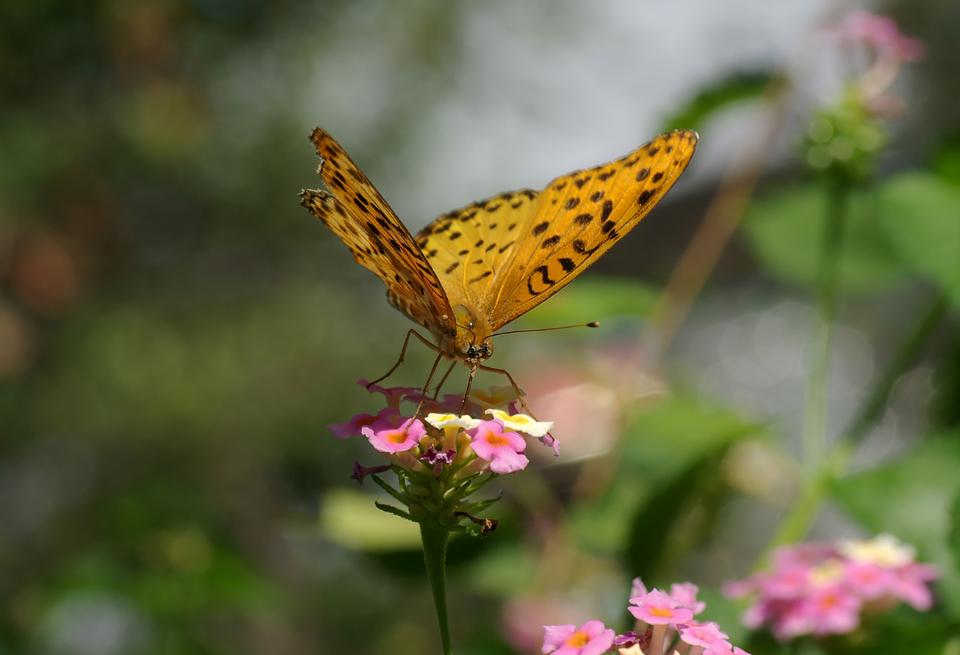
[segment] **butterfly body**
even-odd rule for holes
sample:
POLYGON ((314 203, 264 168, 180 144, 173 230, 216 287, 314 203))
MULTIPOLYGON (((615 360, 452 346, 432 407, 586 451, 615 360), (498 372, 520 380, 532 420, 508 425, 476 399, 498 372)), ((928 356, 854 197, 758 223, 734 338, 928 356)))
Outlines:
POLYGON ((300 203, 330 228, 347 245, 357 262, 377 275, 386 284, 389 303, 433 334, 439 354, 461 360, 474 371, 493 354, 492 338, 499 329, 547 299, 579 275, 632 229, 657 203, 679 178, 695 151, 697 134, 683 129, 665 134, 612 162, 556 178, 541 191, 526 189, 504 193, 440 216, 413 237, 369 180, 331 135, 317 127, 310 136, 322 161, 318 171, 329 191, 302 190, 300 203))

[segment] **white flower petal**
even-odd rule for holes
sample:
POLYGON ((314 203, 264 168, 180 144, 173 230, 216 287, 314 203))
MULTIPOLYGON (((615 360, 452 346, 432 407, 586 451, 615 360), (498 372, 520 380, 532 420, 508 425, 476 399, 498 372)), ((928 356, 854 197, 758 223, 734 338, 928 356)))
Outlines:
POLYGON ((468 415, 458 415, 450 413, 430 413, 424 418, 428 423, 436 428, 441 429, 448 427, 456 427, 464 429, 473 429, 480 425, 481 419, 475 419, 468 415))
POLYGON ((890 534, 880 534, 872 539, 866 540, 843 540, 838 545, 838 549, 842 554, 850 559, 858 562, 875 564, 887 567, 898 567, 914 561, 916 552, 913 546, 901 542, 890 534))
POLYGON ((533 417, 523 414, 510 415, 503 410, 489 409, 485 412, 502 423, 505 428, 526 434, 535 437, 543 437, 553 428, 553 422, 540 421, 536 421, 533 417))

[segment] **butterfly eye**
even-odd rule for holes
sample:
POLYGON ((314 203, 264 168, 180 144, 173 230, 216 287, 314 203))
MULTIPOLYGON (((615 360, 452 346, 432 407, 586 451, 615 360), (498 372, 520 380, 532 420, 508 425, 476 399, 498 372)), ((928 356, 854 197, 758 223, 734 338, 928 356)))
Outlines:
POLYGON ((467 358, 483 360, 488 359, 492 354, 492 350, 487 342, 479 345, 471 344, 467 347, 466 354, 467 358))

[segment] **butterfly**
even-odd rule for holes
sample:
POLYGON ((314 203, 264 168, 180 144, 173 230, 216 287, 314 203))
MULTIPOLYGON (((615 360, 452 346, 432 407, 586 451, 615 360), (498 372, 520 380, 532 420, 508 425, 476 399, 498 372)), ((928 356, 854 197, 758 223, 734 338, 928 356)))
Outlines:
POLYGON ((581 274, 643 219, 671 188, 691 161, 699 136, 691 130, 676 130, 658 137, 617 160, 557 177, 540 191, 525 189, 503 193, 442 215, 412 236, 379 192, 341 146, 325 131, 317 127, 309 136, 321 160, 318 172, 327 190, 302 190, 299 202, 343 241, 359 264, 377 275, 387 287, 389 303, 434 335, 435 345, 411 329, 397 363, 387 376, 400 364, 412 333, 439 353, 433 370, 442 356, 464 362, 471 370, 471 381, 478 368, 506 373, 482 364, 493 354, 492 336, 502 327, 539 305, 581 274))

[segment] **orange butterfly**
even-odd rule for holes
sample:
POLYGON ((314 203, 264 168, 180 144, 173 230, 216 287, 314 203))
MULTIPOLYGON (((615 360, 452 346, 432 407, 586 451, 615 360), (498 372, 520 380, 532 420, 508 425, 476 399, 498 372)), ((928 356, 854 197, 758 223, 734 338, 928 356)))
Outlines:
POLYGON ((328 226, 349 248, 357 262, 377 275, 387 287, 389 303, 434 334, 436 345, 411 329, 404 342, 400 359, 382 380, 402 362, 410 336, 415 336, 439 353, 433 369, 443 356, 465 362, 471 371, 471 381, 478 368, 505 374, 516 385, 506 371, 482 365, 492 354, 491 336, 500 328, 537 306, 582 273, 647 215, 679 178, 694 154, 698 138, 694 131, 678 130, 660 136, 618 160, 556 178, 540 192, 527 189, 504 193, 440 216, 413 237, 366 176, 330 135, 317 127, 310 136, 322 161, 318 171, 329 191, 305 190, 300 193, 300 203, 328 226))

